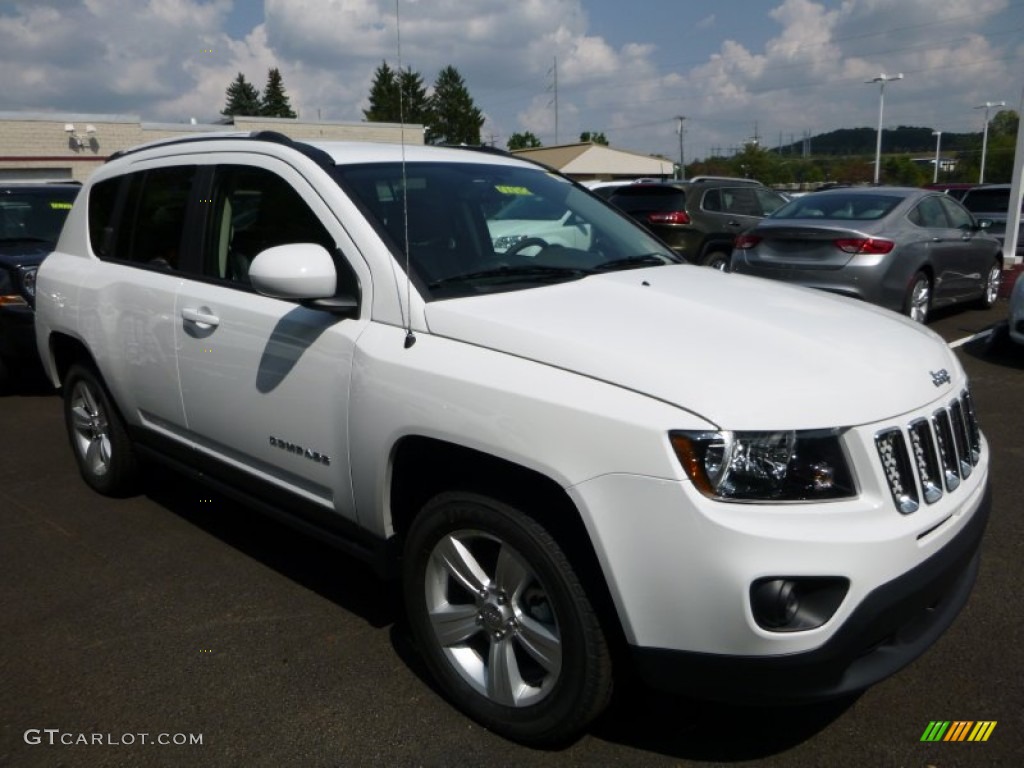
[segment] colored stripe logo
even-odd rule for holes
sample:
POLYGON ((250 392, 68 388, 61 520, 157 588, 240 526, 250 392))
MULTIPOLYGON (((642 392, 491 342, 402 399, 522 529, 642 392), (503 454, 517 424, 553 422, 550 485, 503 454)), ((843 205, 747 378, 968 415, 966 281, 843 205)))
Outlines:
POLYGON ((940 741, 959 742, 967 741, 980 742, 987 741, 998 721, 930 721, 919 741, 926 742, 936 742, 940 741))

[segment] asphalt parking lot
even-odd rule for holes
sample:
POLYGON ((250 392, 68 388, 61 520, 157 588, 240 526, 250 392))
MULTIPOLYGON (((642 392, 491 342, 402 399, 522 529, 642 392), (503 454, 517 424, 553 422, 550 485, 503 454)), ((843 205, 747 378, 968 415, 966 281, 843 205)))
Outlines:
MULTIPOLYGON (((64 433, 60 399, 42 387, 24 387, 0 398, 0 639, 0 766, 414 766, 658 766, 662 765, 865 766, 1018 766, 1024 753, 1024 623, 1018 590, 1024 582, 1024 406, 1024 349, 991 354, 978 339, 958 346, 992 452, 993 513, 985 539, 981 573, 970 602, 948 633, 917 663, 853 700, 800 708, 768 709, 726 707, 626 690, 587 736, 562 751, 533 751, 507 742, 474 725, 437 696, 405 643, 395 591, 343 557, 172 474, 153 472, 143 495, 114 501, 94 494, 80 481, 64 433), (986 743, 921 742, 923 731, 934 720, 997 722, 986 743)), ((1007 314, 1004 299, 991 312, 963 311, 936 316, 930 326, 951 343, 971 337, 1007 314)))

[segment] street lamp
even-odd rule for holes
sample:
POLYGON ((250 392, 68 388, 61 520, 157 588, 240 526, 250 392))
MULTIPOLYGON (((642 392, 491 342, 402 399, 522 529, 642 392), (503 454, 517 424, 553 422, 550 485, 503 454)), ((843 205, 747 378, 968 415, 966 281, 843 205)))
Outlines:
POLYGON ((879 114, 876 145, 876 152, 874 174, 874 184, 878 185, 879 181, 880 162, 884 106, 884 93, 886 83, 890 81, 896 81, 904 79, 902 72, 892 77, 882 73, 879 76, 865 82, 869 84, 880 83, 880 89, 879 114))
POLYGON ((675 116, 678 121, 679 151, 679 176, 680 180, 686 180, 684 157, 684 123, 686 116, 675 116))
POLYGON ((979 184, 984 183, 984 178, 986 159, 988 130, 989 124, 989 115, 990 109, 1000 107, 1006 107, 1005 101, 987 102, 982 105, 976 106, 975 109, 985 109, 985 120, 983 132, 983 142, 979 178, 979 184))
POLYGON ((934 168, 933 183, 937 183, 938 179, 940 162, 941 131, 933 131, 932 135, 936 137, 936 146, 934 168))

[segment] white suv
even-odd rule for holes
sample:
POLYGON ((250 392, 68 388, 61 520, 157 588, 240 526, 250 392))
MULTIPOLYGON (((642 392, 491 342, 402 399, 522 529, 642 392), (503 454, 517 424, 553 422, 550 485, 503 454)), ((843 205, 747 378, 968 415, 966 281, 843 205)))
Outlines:
POLYGON ((830 295, 682 264, 667 247, 583 188, 541 167, 503 154, 437 147, 297 142, 266 133, 199 137, 144 146, 111 160, 83 187, 55 251, 38 272, 37 338, 50 378, 63 389, 70 442, 85 481, 101 493, 122 494, 138 479, 141 458, 161 459, 326 539, 402 579, 411 633, 441 690, 472 717, 510 738, 533 744, 561 743, 579 734, 609 701, 614 672, 631 665, 650 684, 705 698, 799 702, 861 690, 913 661, 949 626, 969 596, 989 507, 987 442, 979 432, 963 369, 937 335, 890 312, 830 295), (588 234, 581 246, 532 242, 532 248, 496 249, 489 221, 509 194, 561 204, 588 234))

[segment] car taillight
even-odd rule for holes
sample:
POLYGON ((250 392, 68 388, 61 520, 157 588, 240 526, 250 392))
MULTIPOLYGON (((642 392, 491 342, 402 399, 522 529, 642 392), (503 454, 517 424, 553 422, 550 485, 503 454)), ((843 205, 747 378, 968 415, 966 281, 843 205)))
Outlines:
POLYGON ((873 238, 852 238, 850 239, 839 239, 835 241, 835 245, 841 250, 846 253, 853 254, 885 254, 890 252, 894 246, 894 242, 889 240, 873 238))
POLYGON ((762 238, 757 236, 745 234, 736 237, 734 241, 734 248, 742 250, 753 248, 755 246, 760 242, 762 238))
POLYGON ((690 218, 685 211, 671 211, 667 212, 654 212, 647 215, 648 222, 654 224, 663 224, 684 225, 690 223, 690 218))

